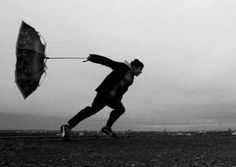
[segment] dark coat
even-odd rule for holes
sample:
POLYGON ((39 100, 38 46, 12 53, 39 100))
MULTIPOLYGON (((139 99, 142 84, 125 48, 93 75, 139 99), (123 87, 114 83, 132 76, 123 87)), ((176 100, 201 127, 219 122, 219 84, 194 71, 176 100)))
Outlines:
MULTIPOLYGON (((102 82, 95 90, 99 93, 103 95, 106 95, 110 93, 111 91, 115 86, 117 84, 124 78, 126 73, 130 70, 132 70, 128 65, 122 62, 117 62, 105 57, 99 55, 91 54, 90 53, 90 57, 89 61, 92 61, 90 62, 101 64, 111 68, 113 70, 102 82)), ((134 76, 132 74, 132 80, 130 83, 123 86, 119 93, 122 96, 127 91, 129 86, 133 83, 134 76)))

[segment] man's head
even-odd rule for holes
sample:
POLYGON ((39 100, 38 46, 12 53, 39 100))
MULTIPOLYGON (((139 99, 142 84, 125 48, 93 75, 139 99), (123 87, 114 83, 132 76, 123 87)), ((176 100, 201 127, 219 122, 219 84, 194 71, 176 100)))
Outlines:
POLYGON ((142 62, 137 59, 134 60, 130 63, 132 67, 134 75, 137 76, 142 73, 142 72, 144 65, 142 62))

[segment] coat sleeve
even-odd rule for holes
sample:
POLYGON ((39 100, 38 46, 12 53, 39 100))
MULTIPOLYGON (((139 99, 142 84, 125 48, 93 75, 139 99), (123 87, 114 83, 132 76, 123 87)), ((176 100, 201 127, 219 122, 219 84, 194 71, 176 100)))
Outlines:
POLYGON ((90 54, 89 57, 89 59, 88 60, 94 63, 95 63, 99 64, 104 65, 113 69, 114 70, 118 70, 123 67, 123 63, 114 61, 106 57, 99 55, 94 54, 90 54))

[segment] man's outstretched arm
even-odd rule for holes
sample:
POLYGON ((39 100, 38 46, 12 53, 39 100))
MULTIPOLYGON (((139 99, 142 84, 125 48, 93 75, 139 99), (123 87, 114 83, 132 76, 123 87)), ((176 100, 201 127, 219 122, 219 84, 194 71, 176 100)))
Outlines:
POLYGON ((117 62, 110 59, 106 57, 99 55, 94 54, 90 54, 88 58, 87 59, 87 60, 92 62, 95 63, 101 64, 111 68, 114 70, 119 69, 122 64, 123 66, 123 63, 117 62))

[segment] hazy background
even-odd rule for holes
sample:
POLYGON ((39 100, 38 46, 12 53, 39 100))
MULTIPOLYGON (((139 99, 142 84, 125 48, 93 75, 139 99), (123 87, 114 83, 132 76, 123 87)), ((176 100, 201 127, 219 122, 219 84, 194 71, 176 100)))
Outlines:
MULTIPOLYGON (((236 73, 236 47, 236 1, 232 0, 115 0, 49 0, 34 1, 30 0, 0 0, 0 70, 0 129, 56 129, 80 110, 91 103, 95 94, 94 90, 111 70, 103 66, 91 63, 84 63, 80 60, 47 60, 48 69, 46 78, 40 87, 30 96, 25 101, 15 83, 14 73, 16 60, 15 53, 15 44, 22 19, 33 27, 45 38, 47 45, 46 52, 49 57, 81 56, 86 57, 91 53, 101 54, 117 61, 131 60, 138 58, 145 63, 143 74, 136 78, 123 100, 127 112, 115 125, 115 130, 199 130, 236 128, 236 73)), ((104 125, 111 109, 105 108, 96 115, 83 122, 77 129, 99 130, 104 125)))

